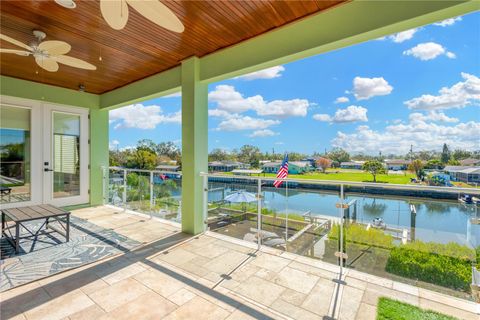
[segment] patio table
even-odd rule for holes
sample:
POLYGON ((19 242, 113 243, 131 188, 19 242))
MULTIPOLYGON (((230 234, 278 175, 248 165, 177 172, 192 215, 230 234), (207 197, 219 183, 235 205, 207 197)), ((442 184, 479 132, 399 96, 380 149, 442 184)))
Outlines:
POLYGON ((70 212, 64 210, 51 205, 36 205, 34 206, 30 206, 6 209, 2 209, 1 217, 2 225, 2 234, 13 246, 17 254, 19 251, 19 241, 30 236, 20 236, 20 227, 22 227, 35 237, 41 232, 44 226, 64 236, 67 242, 69 241, 70 225, 70 212), (41 225, 36 232, 31 231, 24 223, 36 220, 45 220, 41 225), (63 230, 49 224, 54 221, 58 221, 63 230), (11 226, 6 225, 6 221, 13 221, 15 224, 11 226), (15 227, 15 236, 12 235, 10 230, 15 227))

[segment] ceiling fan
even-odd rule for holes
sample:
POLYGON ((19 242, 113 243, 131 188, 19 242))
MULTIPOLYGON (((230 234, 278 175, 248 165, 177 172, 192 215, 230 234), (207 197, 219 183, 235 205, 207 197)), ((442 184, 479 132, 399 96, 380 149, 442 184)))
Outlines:
MULTIPOLYGON (((100 0, 100 8, 102 16, 109 26, 116 30, 120 30, 124 28, 128 20, 129 12, 129 7, 131 7, 143 16, 154 23, 162 27, 181 34, 184 30, 184 26, 177 16, 166 6, 158 0, 100 0)), ((74 0, 55 0, 56 3, 66 8, 72 9, 76 7, 76 4, 74 0)))
POLYGON ((96 70, 96 66, 80 59, 65 55, 71 50, 71 45, 63 41, 54 40, 42 41, 47 36, 43 31, 34 30, 33 33, 37 40, 30 45, 25 44, 6 35, 0 34, 0 39, 8 42, 26 50, 20 50, 0 48, 0 53, 11 53, 23 56, 28 56, 32 55, 35 59, 36 63, 42 68, 50 72, 54 72, 58 71, 59 67, 58 63, 64 64, 72 67, 90 70, 96 70))

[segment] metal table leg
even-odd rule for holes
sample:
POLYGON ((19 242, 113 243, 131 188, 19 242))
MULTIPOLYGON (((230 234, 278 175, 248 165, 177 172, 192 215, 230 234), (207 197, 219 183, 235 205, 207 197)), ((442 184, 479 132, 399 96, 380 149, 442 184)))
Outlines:
POLYGON ((67 214, 66 219, 66 241, 69 242, 70 225, 70 214, 67 214))
POLYGON ((16 222, 15 225, 15 234, 16 232, 15 241, 15 253, 17 253, 18 255, 19 250, 20 232, 20 223, 16 222))

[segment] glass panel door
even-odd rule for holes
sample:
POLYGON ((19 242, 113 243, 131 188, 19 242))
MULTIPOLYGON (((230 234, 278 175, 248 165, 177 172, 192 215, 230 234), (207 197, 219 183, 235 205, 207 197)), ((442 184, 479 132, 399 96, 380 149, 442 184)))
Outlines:
POLYGON ((53 190, 53 198, 60 198, 80 195, 80 115, 53 112, 53 190))
POLYGON ((44 182, 44 202, 60 206, 88 203, 89 198, 88 191, 88 112, 84 110, 67 108, 47 105, 45 111, 45 123, 46 127, 45 134, 44 182))
POLYGON ((6 204, 20 202, 26 202, 31 200, 31 121, 31 110, 27 108, 14 107, 2 105, 0 107, 0 204, 6 204))

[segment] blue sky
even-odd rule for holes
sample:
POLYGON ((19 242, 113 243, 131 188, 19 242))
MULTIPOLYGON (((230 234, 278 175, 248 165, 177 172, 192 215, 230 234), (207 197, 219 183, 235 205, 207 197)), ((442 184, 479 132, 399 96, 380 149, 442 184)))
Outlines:
MULTIPOLYGON (((477 12, 357 45, 209 85, 209 150, 216 148, 231 150, 246 144, 258 145, 263 151, 292 152, 311 153, 340 146, 352 153, 387 154, 401 154, 407 152, 412 143, 414 150, 440 150, 444 142, 454 148, 480 150, 480 13, 477 12)), ((110 113, 110 142, 112 148, 123 148, 135 145, 139 139, 146 138, 159 142, 174 141, 181 144, 181 96, 174 95, 115 110, 110 113)))

